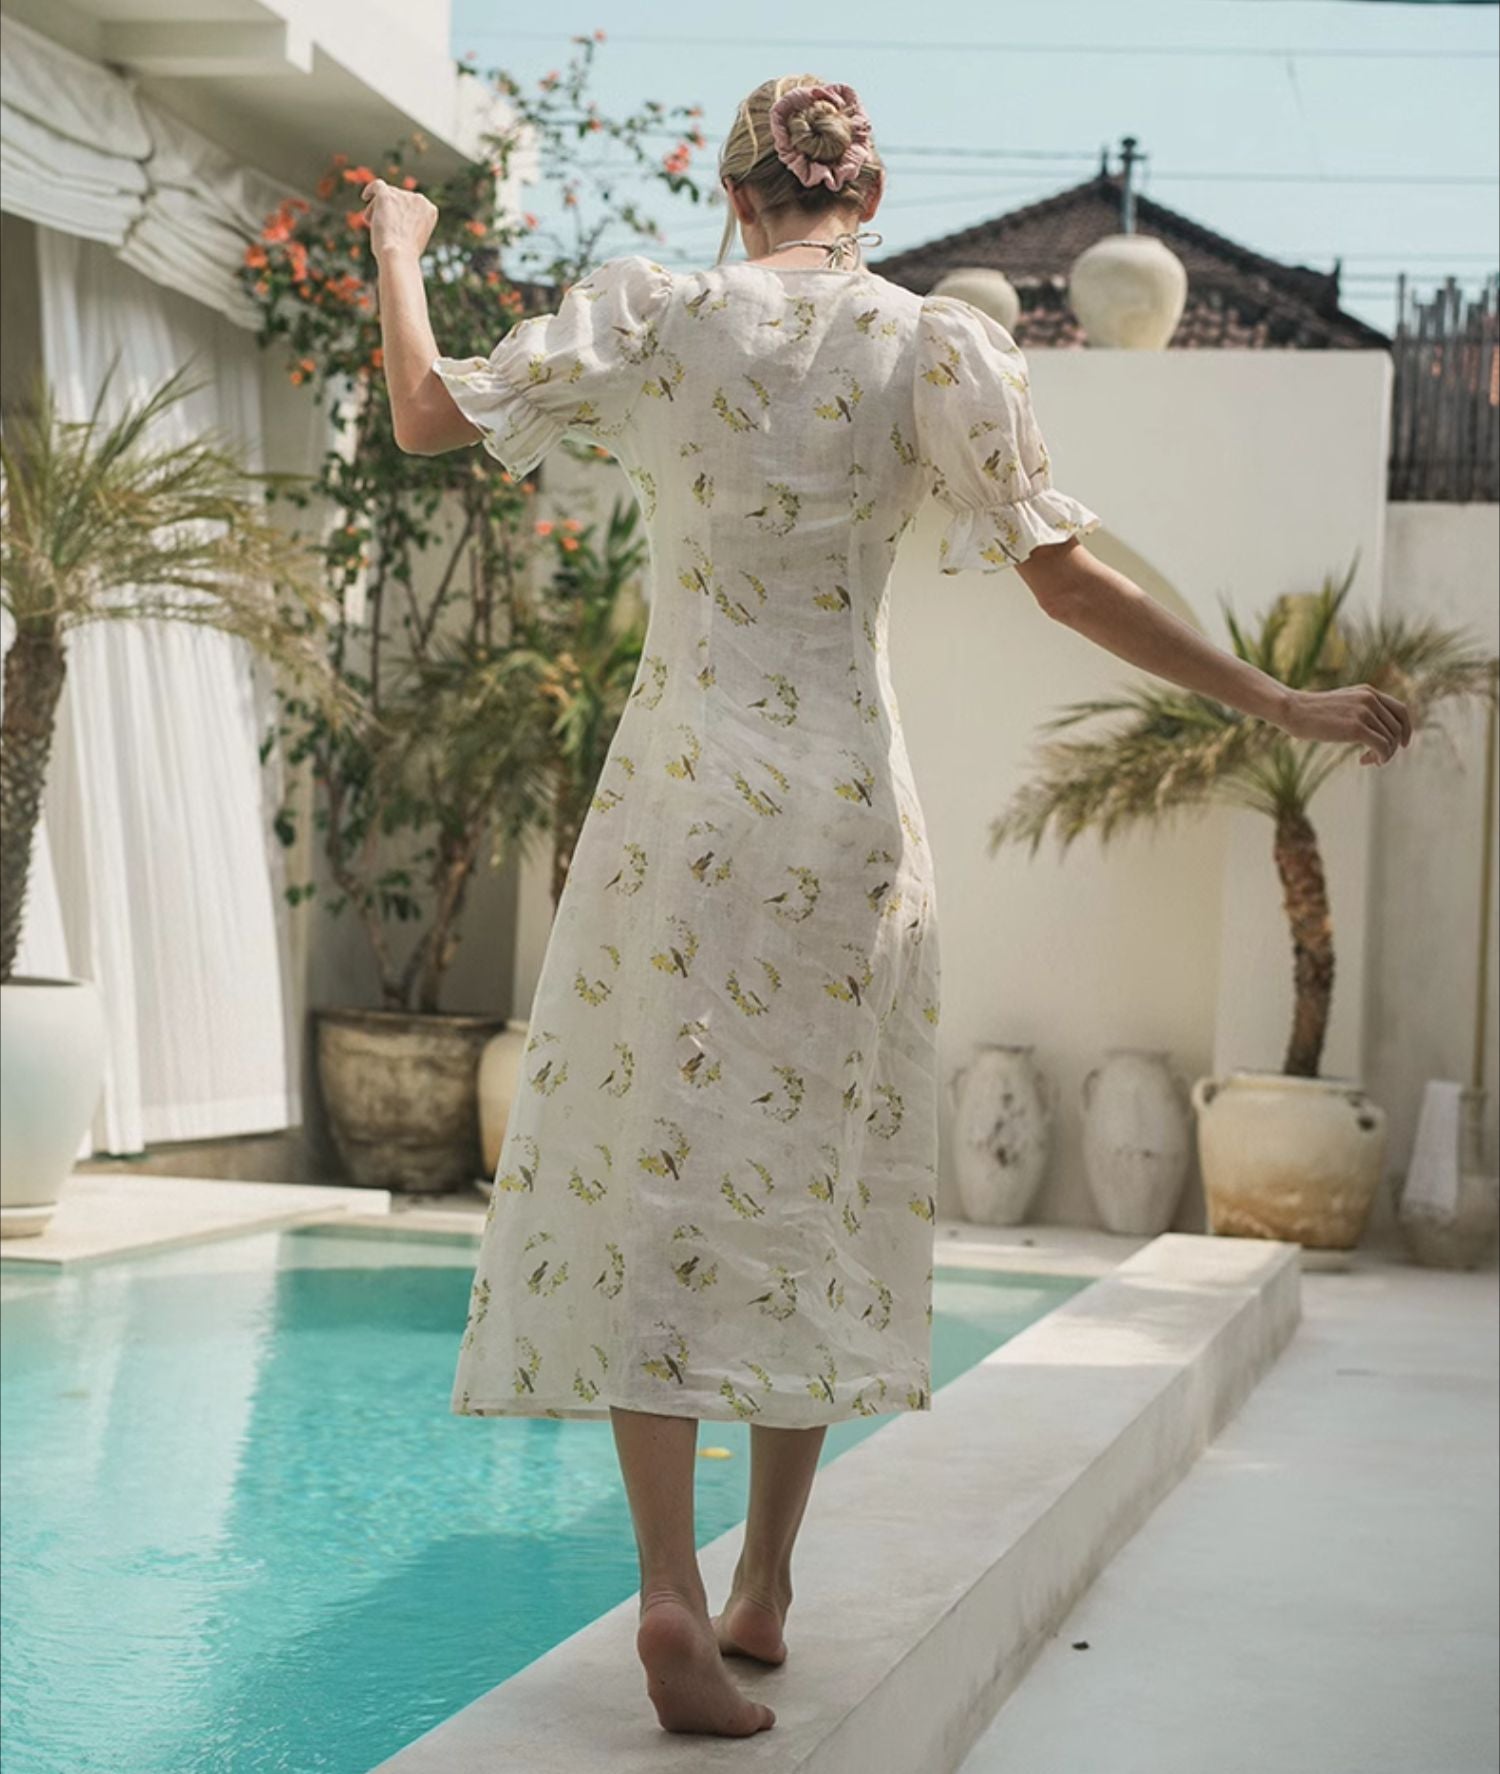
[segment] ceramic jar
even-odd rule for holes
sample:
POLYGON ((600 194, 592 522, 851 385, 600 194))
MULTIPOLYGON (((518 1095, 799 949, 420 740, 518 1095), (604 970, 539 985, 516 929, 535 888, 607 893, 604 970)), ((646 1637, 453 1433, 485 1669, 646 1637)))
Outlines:
POLYGON ((1168 1229, 1175 1217, 1190 1167, 1192 1122, 1187 1083, 1173 1068, 1165 1051, 1114 1047, 1082 1083, 1083 1147, 1087 1180, 1102 1227, 1112 1232, 1153 1238, 1168 1229))
POLYGON ((1024 1223, 1044 1174, 1052 1145, 1053 1099, 1050 1085, 1036 1065, 1033 1046, 982 1043, 949 1080, 949 1094, 954 1113, 953 1139, 958 1187, 966 1218, 992 1226, 1024 1223))

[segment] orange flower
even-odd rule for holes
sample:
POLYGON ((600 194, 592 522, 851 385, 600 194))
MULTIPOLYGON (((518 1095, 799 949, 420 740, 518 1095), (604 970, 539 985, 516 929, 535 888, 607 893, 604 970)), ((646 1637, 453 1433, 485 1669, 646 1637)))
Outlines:
POLYGON ((301 197, 291 197, 285 200, 284 207, 288 212, 303 213, 309 209, 309 203, 301 197))
POLYGON ((504 483, 509 485, 514 483, 514 478, 510 472, 502 469, 501 474, 501 478, 504 483))
POLYGON ((593 34, 596 41, 603 42, 606 40, 606 32, 602 29, 596 29, 593 34))
POLYGON ((322 177, 318 182, 316 188, 316 193, 319 198, 325 200, 331 197, 336 189, 337 182, 333 175, 329 174, 322 177))
POLYGON ((370 223, 369 218, 364 211, 347 212, 346 218, 348 226, 352 229, 357 230, 369 227, 370 223))
POLYGON ((343 177, 346 182, 363 186, 374 180, 377 176, 371 168, 363 165, 358 165, 344 169, 343 177))
POLYGON ((298 367, 306 374, 310 375, 316 370, 316 363, 312 358, 304 357, 298 360, 298 367))
POLYGON ((564 550, 569 552, 576 551, 580 545, 577 539, 570 536, 562 538, 562 546, 564 550))
POLYGON ((246 249, 244 256, 244 264, 250 268, 262 268, 268 264, 268 256, 261 246, 251 246, 246 249))
POLYGON ((415 176, 408 174, 402 181, 404 188, 409 190, 417 188, 418 181, 415 176))
POLYGON ((487 231, 484 223, 476 219, 470 219, 464 223, 465 230, 475 237, 483 238, 487 231))
POLYGON ((535 229, 539 224, 538 216, 531 212, 523 212, 523 220, 528 228, 535 229))
POLYGON ((264 280, 259 280, 254 286, 255 293, 263 297, 269 294, 270 287, 268 282, 264 280))
POLYGON ((581 521, 575 518, 563 519, 563 528, 571 532, 576 532, 582 529, 581 521))
POLYGON ((523 483, 522 490, 525 495, 533 495, 536 490, 535 483, 529 480, 523 483))
POLYGON ((269 244, 278 244, 288 239, 292 232, 292 226, 288 218, 279 214, 276 219, 266 225, 261 231, 261 240, 269 244))
POLYGON ((305 379, 304 374, 300 369, 293 369, 290 373, 290 380, 294 385, 299 384, 305 379))
POLYGON ((383 348, 377 345, 372 352, 370 362, 372 368, 378 371, 383 369, 383 348))
POLYGON ((548 536, 552 533, 554 526, 552 522, 548 520, 537 520, 534 527, 537 534, 544 537, 548 536))

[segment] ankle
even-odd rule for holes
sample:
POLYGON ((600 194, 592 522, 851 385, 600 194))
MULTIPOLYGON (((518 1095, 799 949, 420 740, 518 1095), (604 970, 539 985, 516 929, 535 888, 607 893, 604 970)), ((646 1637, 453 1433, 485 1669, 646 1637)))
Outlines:
POLYGON ((640 1604, 642 1612, 658 1602, 671 1601, 684 1605, 697 1614, 707 1616, 707 1594, 701 1582, 670 1575, 643 1578, 640 1588, 640 1604))
POLYGON ((742 1558, 735 1570, 732 1581, 732 1592, 735 1597, 747 1599, 785 1611, 790 1605, 792 1598, 792 1585, 789 1565, 774 1562, 762 1564, 742 1558))

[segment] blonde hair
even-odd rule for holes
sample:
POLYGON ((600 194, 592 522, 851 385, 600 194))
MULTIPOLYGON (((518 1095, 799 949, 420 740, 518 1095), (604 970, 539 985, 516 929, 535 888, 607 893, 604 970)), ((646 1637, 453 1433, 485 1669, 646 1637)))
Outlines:
MULTIPOLYGON (((720 180, 756 190, 761 216, 792 208, 816 215, 842 206, 857 210, 883 180, 884 166, 872 141, 867 161, 840 191, 834 191, 824 184, 806 186, 777 154, 769 123, 770 108, 788 90, 828 83, 820 76, 798 73, 763 82, 739 104, 734 123, 721 147, 718 165, 720 180)), ((846 118, 833 109, 809 111, 807 138, 798 144, 811 160, 837 163, 850 144, 851 132, 846 118)), ((716 263, 723 264, 735 238, 737 217, 731 204, 716 263)))

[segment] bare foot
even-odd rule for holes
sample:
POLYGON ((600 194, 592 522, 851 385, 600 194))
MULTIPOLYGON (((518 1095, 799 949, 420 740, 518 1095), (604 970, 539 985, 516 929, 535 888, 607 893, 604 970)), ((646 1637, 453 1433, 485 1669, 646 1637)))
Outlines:
POLYGON ((711 1624, 681 1596, 664 1593, 643 1600, 636 1647, 647 1676, 647 1692, 663 1728, 672 1732, 748 1736, 775 1724, 773 1710, 744 1696, 726 1672, 711 1624))
POLYGON ((711 1620, 721 1654, 749 1657, 766 1664, 779 1665, 784 1662, 787 1654, 783 1633, 785 1606, 769 1599, 733 1592, 722 1611, 711 1620))

